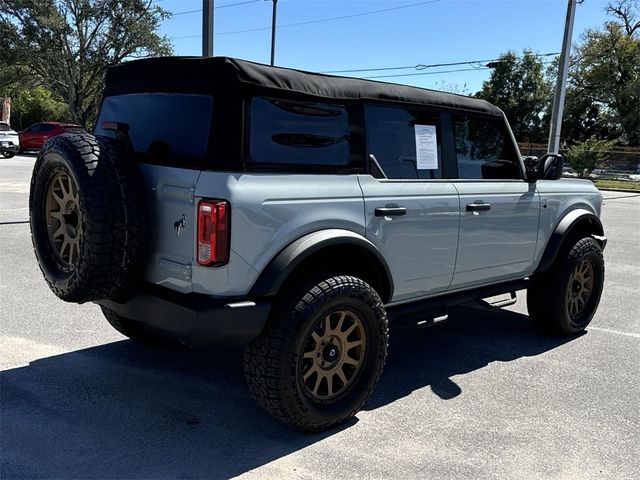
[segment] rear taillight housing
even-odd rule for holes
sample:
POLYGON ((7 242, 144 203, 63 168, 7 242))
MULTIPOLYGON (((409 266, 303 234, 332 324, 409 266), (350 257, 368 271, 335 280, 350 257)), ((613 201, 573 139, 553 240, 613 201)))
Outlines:
POLYGON ((196 251, 198 264, 205 266, 222 265, 227 263, 229 259, 230 217, 230 206, 227 201, 205 199, 198 202, 197 235, 197 240, 196 251))

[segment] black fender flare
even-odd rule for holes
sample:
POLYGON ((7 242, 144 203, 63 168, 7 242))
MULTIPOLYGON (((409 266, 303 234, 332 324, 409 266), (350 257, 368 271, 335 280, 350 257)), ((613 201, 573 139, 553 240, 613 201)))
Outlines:
POLYGON ((583 225, 585 222, 589 224, 588 229, 590 234, 600 242, 603 249, 606 244, 606 238, 601 220, 591 211, 584 209, 575 209, 566 214, 559 222, 546 245, 544 253, 535 273, 543 272, 549 269, 554 262, 565 240, 579 225, 583 225))
POLYGON ((327 247, 343 245, 357 246, 367 252, 377 264, 376 267, 384 272, 384 279, 388 284, 388 298, 383 298, 383 302, 388 302, 393 296, 393 280, 390 269, 382 254, 376 246, 364 237, 352 231, 341 229, 326 229, 307 234, 292 242, 278 253, 263 270, 251 289, 251 296, 267 297, 276 295, 287 278, 305 259, 327 247))

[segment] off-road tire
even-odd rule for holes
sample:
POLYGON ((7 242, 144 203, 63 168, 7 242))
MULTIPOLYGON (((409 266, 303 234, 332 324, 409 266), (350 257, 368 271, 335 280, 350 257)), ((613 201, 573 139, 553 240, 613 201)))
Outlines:
POLYGON ((373 288, 361 279, 349 276, 332 276, 328 275, 299 283, 299 287, 284 292, 274 307, 264 331, 246 347, 244 357, 244 370, 249 389, 256 401, 277 419, 304 431, 320 431, 331 427, 355 415, 369 397, 380 377, 386 357, 388 342, 388 323, 385 309, 379 296, 373 288), (341 395, 330 401, 321 401, 309 397, 299 368, 305 343, 316 325, 330 313, 348 311, 357 315, 366 337, 362 353, 361 366, 341 395))
POLYGON ((546 332, 556 334, 571 335, 583 331, 591 321, 597 309, 601 296, 603 287, 605 270, 602 249, 599 243, 593 237, 582 237, 571 240, 560 252, 554 263, 548 271, 533 277, 527 293, 527 305, 530 318, 537 327, 546 332), (583 308, 575 316, 570 314, 570 299, 572 284, 572 275, 577 266, 581 265, 583 261, 590 262, 593 274, 592 288, 583 308))
POLYGON ((3 152, 2 153, 3 157, 7 159, 14 157, 17 154, 14 152, 5 151, 3 152))
POLYGON ((147 345, 154 346, 175 346, 180 344, 167 338, 166 338, 147 327, 143 324, 134 320, 123 317, 119 315, 109 308, 104 306, 100 306, 103 314, 110 325, 118 332, 134 341, 147 345))
POLYGON ((84 134, 63 134, 49 139, 40 151, 34 167, 31 183, 29 205, 32 244, 41 270, 52 291, 64 301, 81 303, 103 299, 124 299, 139 278, 146 260, 148 237, 148 201, 142 177, 135 163, 125 149, 112 139, 84 134), (76 259, 67 263, 61 259, 50 237, 48 222, 52 222, 47 204, 53 182, 62 176, 73 181, 77 191, 77 227, 81 232, 76 259))

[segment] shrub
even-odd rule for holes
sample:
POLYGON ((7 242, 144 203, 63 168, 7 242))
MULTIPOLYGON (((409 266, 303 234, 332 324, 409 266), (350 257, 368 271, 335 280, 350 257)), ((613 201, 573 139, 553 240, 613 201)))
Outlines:
POLYGON ((612 146, 612 142, 601 140, 592 137, 582 142, 571 146, 566 152, 564 156, 567 162, 580 178, 587 178, 595 169, 604 167, 607 163, 607 154, 612 146))

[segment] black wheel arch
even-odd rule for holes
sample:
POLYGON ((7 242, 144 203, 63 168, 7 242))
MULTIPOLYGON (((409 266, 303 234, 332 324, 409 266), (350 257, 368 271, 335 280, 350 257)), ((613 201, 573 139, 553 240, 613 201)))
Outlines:
POLYGON ((382 254, 376 246, 364 237, 352 231, 340 229, 327 229, 307 234, 289 244, 278 253, 263 270, 251 289, 251 296, 268 297, 275 296, 286 283, 294 281, 299 274, 318 269, 327 270, 336 270, 340 273, 357 276, 371 285, 378 293, 385 304, 393 297, 393 281, 390 269, 382 254))
POLYGON ((604 229, 600 218, 592 212, 588 210, 580 208, 571 211, 564 216, 557 225, 546 245, 542 258, 535 273, 540 273, 548 270, 554 262, 558 255, 567 244, 567 240, 581 236, 592 236, 598 241, 604 250, 607 240, 604 234, 604 229))

